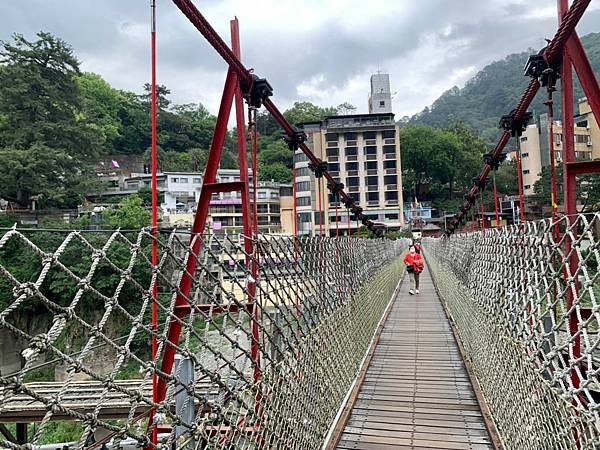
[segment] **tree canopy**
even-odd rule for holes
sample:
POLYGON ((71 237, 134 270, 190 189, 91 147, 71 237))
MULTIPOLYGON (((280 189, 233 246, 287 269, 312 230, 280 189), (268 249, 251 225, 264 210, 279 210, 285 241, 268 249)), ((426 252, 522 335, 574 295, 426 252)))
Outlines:
MULTIPOLYGON (((101 155, 103 142, 106 138, 101 127, 89 121, 84 112, 84 102, 76 78, 79 74, 79 63, 67 43, 47 33, 39 32, 37 41, 29 41, 21 35, 13 35, 13 42, 0 42, 0 60, 3 64, 0 68, 0 177, 3 181, 0 185, 0 197, 28 208, 33 198, 43 205, 73 206, 78 204, 89 186, 91 164, 101 155)), ((107 133, 111 126, 105 126, 107 133)))

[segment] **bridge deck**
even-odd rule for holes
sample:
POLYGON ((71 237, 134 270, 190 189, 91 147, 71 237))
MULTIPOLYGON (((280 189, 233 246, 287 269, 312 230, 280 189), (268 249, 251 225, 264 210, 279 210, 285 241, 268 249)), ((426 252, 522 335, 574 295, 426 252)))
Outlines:
POLYGON ((485 450, 493 448, 482 414, 449 324, 433 285, 427 269, 421 276, 421 294, 409 296, 409 281, 407 276, 393 304, 367 371, 338 444, 337 449, 373 450, 410 449, 426 450, 431 449, 456 449, 485 450))

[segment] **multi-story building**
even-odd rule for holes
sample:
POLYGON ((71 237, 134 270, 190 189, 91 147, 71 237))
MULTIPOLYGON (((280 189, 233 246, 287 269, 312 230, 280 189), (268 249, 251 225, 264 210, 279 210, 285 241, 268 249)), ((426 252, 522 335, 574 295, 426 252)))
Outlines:
MULTIPOLYGON (((328 162, 330 174, 346 185, 346 190, 364 209, 364 213, 367 217, 392 229, 398 229, 404 224, 403 211, 399 129, 395 122, 393 113, 329 116, 322 121, 300 124, 307 137, 307 143, 318 158, 328 162)), ((302 151, 297 151, 295 157, 298 234, 320 234, 320 221, 323 220, 323 234, 334 234, 336 230, 336 222, 340 233, 354 232, 362 225, 351 219, 350 223, 344 206, 329 196, 324 179, 316 179, 308 166, 308 162, 302 151)))
MULTIPOLYGON (((199 198, 202 184, 202 174, 195 172, 164 172, 157 175, 157 185, 159 193, 159 201, 160 207, 164 212, 179 211, 187 211, 194 208, 199 198)), ((133 176, 125 179, 123 193, 127 194, 132 192, 136 192, 143 187, 151 188, 151 174, 134 174, 133 176)))
MULTIPOLYGON (((529 196, 534 194, 534 184, 539 179, 542 168, 550 165, 550 156, 548 134, 548 118, 547 114, 541 114, 536 123, 527 127, 520 138, 521 165, 524 195, 529 196)), ((575 136, 575 156, 577 160, 588 160, 600 158, 600 130, 586 98, 579 100, 579 113, 575 118, 575 126, 574 130, 575 136)), ((556 163, 562 162, 563 142, 561 121, 554 121, 552 143, 556 163)))

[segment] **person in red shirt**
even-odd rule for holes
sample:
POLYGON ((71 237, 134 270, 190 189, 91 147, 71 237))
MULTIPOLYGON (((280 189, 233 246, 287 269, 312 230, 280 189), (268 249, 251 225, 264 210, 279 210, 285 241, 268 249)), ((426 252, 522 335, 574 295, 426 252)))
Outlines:
POLYGON ((424 261, 423 257, 419 252, 418 254, 414 245, 409 248, 409 251, 405 257, 404 262, 407 268, 411 282, 411 288, 409 291, 410 295, 419 294, 419 280, 420 274, 424 268, 424 261))

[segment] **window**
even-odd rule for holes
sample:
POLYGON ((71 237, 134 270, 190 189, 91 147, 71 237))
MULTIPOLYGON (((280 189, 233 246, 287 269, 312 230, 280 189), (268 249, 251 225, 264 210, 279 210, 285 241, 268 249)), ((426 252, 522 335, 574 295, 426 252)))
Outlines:
POLYGON ((379 201, 379 193, 377 192, 368 192, 367 191, 366 196, 367 201, 379 201))
POLYGON ((375 186, 375 188, 378 184, 378 177, 376 176, 369 176, 367 177, 366 178, 366 184, 369 186, 375 186))
POLYGON ((328 148, 326 152, 326 154, 328 157, 332 157, 339 156, 339 149, 337 148, 328 148))
POLYGON ((337 141, 338 139, 338 133, 326 133, 325 137, 327 142, 333 141, 337 141))
POLYGON ((135 189, 139 188, 139 183, 137 182, 129 182, 128 184, 127 182, 127 187, 131 189, 135 189))
POLYGON ((524 185, 524 189, 526 189, 526 190, 531 188, 531 185, 524 185))
POLYGON ((364 147, 365 156, 366 155, 376 155, 377 153, 377 147, 375 146, 366 146, 368 147, 364 147))
POLYGON ((529 154, 527 153, 522 153, 521 156, 521 158, 524 158, 529 156, 529 154))
POLYGON ((296 182, 296 190, 297 192, 301 192, 310 191, 310 183, 311 182, 307 181, 296 182))
POLYGON ((380 107, 385 107, 385 101, 380 101, 379 104, 380 107))
POLYGON ((357 177, 348 177, 346 180, 346 185, 349 186, 359 186, 359 178, 357 177))
POLYGON ((324 221, 325 217, 324 211, 320 211, 320 212, 315 211, 314 214, 315 225, 319 225, 323 222, 320 221, 324 221))
POLYGON ((585 152, 576 151, 575 154, 576 159, 585 160, 590 160, 591 158, 591 152, 583 151, 585 152))
POLYGON ((194 177, 193 179, 193 183, 196 184, 200 184, 201 182, 201 178, 199 177, 194 177))
POLYGON ((528 140, 529 139, 525 136, 524 136, 522 137, 521 138, 521 142, 524 142, 528 140))
POLYGON ((560 145, 562 142, 562 134, 559 133, 555 133, 554 136, 554 141, 556 145, 560 145))
POLYGON ((346 147, 345 150, 345 155, 348 156, 356 156, 358 152, 357 153, 358 148, 356 147, 346 147))
POLYGON ((267 193, 263 191, 259 191, 258 194, 258 198, 261 199, 266 199, 267 197, 267 193))
POLYGON ((587 143, 587 135, 577 134, 575 136, 575 142, 579 144, 582 144, 587 143))
POLYGON ((384 184, 386 185, 390 185, 397 184, 397 175, 387 175, 385 176, 384 177, 384 184))
POLYGON ((296 153, 294 156, 294 162, 303 162, 308 160, 307 156, 304 153, 300 152, 301 153, 296 153))
POLYGON ((364 163, 364 166, 365 170, 376 170, 377 168, 377 161, 368 161, 364 163))
POLYGON ((525 169, 524 171, 523 169, 523 174, 529 174, 530 172, 530 170, 529 169, 525 169))
POLYGON ((347 162, 346 165, 346 171, 357 171, 358 169, 358 162, 347 162))
POLYGON ((376 139, 376 131, 366 131, 364 132, 363 133, 363 139, 367 140, 368 139, 376 139))
POLYGON ((305 176, 309 176, 311 173, 310 169, 307 167, 302 167, 297 169, 296 170, 296 176, 298 177, 305 176))
POLYGON ((385 219, 388 220, 398 220, 399 216, 399 214, 395 213, 391 213, 393 214, 385 214, 385 219))
POLYGON ((178 183, 180 182, 178 177, 172 177, 171 180, 172 183, 178 183))
POLYGON ((344 133, 344 136, 345 140, 356 140, 357 138, 358 133, 354 132, 346 132, 348 133, 344 133))
POLYGON ((384 161, 384 169, 394 169, 398 166, 396 166, 396 161, 394 160, 387 160, 389 161, 384 161))
POLYGON ((340 167, 340 164, 338 163, 329 163, 328 166, 329 171, 334 172, 335 172, 339 171, 340 167))
POLYGON ((396 131, 394 130, 385 130, 382 132, 382 136, 385 140, 385 138, 395 138, 396 134, 396 131))
POLYGON ((396 152, 396 148, 395 145, 384 145, 383 148, 383 152, 386 154, 393 154, 396 152))
POLYGON ((257 213, 265 214, 268 213, 268 205, 264 204, 257 204, 257 213))
POLYGON ((188 183, 188 178, 184 177, 182 178, 180 178, 179 181, 181 183, 188 183))
POLYGON ((298 197, 296 201, 297 206, 310 206, 311 204, 311 198, 309 197, 298 197))
POLYGON ((275 199, 279 198, 279 193, 277 192, 271 192, 270 197, 271 199, 275 199))
POLYGON ((280 211, 280 206, 278 205, 271 204, 270 207, 270 212, 273 213, 279 213, 280 211))
POLYGON ((394 200, 398 200, 398 192, 396 191, 389 191, 385 192, 385 200, 387 201, 394 200))

